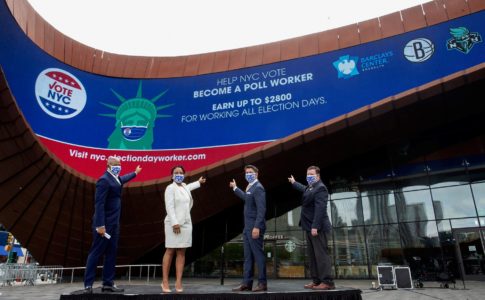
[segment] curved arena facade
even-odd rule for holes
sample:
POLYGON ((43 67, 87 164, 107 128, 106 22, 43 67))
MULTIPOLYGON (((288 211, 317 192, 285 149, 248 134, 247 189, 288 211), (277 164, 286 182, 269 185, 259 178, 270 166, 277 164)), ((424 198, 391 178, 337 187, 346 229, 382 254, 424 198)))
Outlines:
POLYGON ((229 276, 242 274, 242 205, 228 187, 230 179, 243 182, 243 165, 254 164, 260 168, 260 179, 267 189, 267 232, 265 244, 269 277, 306 277, 305 240, 298 225, 300 200, 286 180, 292 174, 302 182, 307 165, 320 165, 323 180, 330 192, 329 213, 334 227, 331 248, 336 278, 375 278, 379 262, 411 266, 412 272, 447 272, 456 277, 485 279, 485 201, 485 41, 485 3, 480 0, 439 0, 356 24, 280 42, 213 53, 176 57, 137 57, 112 54, 86 46, 62 34, 41 18, 25 0, 0 2, 0 168, 0 221, 41 264, 83 266, 91 243, 91 223, 96 178, 103 173, 108 155, 120 156, 125 170, 141 164, 144 172, 124 189, 118 263, 160 263, 164 247, 163 221, 165 216, 163 193, 170 181, 169 172, 174 165, 185 165, 190 181, 206 175, 208 183, 193 194, 194 245, 188 253, 187 275, 216 276, 223 270, 229 276))

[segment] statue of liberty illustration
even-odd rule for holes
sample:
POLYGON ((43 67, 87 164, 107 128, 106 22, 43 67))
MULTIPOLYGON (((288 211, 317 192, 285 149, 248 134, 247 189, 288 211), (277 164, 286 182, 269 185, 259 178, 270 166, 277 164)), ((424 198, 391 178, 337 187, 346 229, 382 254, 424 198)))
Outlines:
POLYGON ((142 96, 142 83, 140 80, 135 98, 127 99, 112 89, 111 90, 122 104, 118 106, 101 102, 99 103, 105 106, 116 111, 116 113, 99 114, 100 116, 114 118, 116 119, 114 132, 108 138, 109 145, 108 146, 109 149, 140 149, 138 150, 152 149, 152 145, 154 140, 153 134, 153 130, 155 126, 155 120, 161 118, 167 118, 172 116, 158 113, 160 111, 174 105, 174 103, 156 106, 156 102, 168 91, 163 92, 151 99, 147 99, 142 96))

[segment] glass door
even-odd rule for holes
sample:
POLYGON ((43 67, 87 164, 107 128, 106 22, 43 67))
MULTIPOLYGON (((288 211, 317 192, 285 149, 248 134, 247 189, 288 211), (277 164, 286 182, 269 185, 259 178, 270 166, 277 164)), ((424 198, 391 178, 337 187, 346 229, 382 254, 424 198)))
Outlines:
POLYGON ((484 253, 485 235, 485 230, 476 228, 470 228, 468 229, 463 229, 455 230, 454 234, 458 252, 461 263, 462 274, 463 274, 466 280, 485 280, 485 257, 484 253))

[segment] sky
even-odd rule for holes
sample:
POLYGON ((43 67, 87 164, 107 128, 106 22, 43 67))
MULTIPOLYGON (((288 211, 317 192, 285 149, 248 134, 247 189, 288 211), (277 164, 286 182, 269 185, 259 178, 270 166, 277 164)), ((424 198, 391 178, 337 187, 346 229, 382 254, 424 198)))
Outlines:
POLYGON ((28 0, 37 12, 58 30, 83 44, 108 52, 131 55, 152 56, 178 56, 234 49, 273 42, 326 30, 360 22, 424 3, 431 0, 339 0, 335 1, 323 0, 250 0, 239 1, 231 0, 179 0, 175 1, 161 0, 28 0))

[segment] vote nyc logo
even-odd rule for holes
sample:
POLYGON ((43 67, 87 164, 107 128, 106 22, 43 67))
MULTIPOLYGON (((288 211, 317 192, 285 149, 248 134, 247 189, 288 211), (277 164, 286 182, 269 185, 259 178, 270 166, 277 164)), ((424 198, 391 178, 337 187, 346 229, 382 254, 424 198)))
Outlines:
POLYGON ((86 91, 80 80, 73 75, 63 70, 55 68, 50 68, 43 71, 38 75, 35 86, 35 93, 37 101, 42 110, 50 116, 59 119, 69 119, 81 113, 85 106, 87 97, 86 91))
POLYGON ((423 62, 429 59, 433 55, 435 47, 433 43, 429 39, 423 38, 420 38, 409 41, 404 48, 404 55, 406 59, 412 62, 419 63, 423 62))

